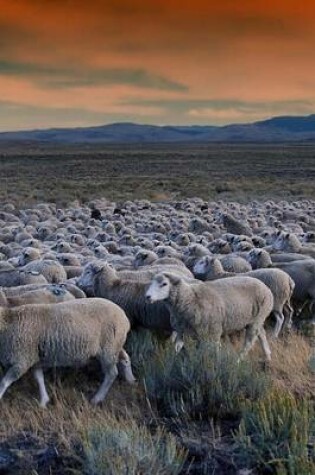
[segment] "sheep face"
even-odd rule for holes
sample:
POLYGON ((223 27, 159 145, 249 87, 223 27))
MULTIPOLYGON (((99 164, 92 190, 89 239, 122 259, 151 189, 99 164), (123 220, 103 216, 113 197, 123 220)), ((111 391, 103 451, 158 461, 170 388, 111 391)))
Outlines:
POLYGON ((194 265, 193 272, 194 274, 198 274, 202 275, 206 273, 208 269, 209 262, 209 258, 206 256, 197 261, 198 262, 194 265))
POLYGON ((168 298, 170 293, 171 285, 169 278, 162 274, 155 277, 154 277, 145 295, 146 299, 149 303, 153 303, 160 300, 164 300, 168 298))
POLYGON ((95 268, 91 265, 87 265, 79 278, 77 282, 78 287, 83 290, 88 294, 86 295, 93 295, 94 282, 94 278, 96 274, 97 273, 95 268))

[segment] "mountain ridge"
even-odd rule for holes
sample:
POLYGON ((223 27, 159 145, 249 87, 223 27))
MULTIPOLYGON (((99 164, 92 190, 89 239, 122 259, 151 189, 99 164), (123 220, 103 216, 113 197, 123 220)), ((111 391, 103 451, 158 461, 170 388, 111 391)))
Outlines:
POLYGON ((0 132, 0 143, 6 141, 22 142, 27 141, 65 144, 86 143, 109 143, 130 143, 205 142, 297 142, 315 141, 315 113, 308 116, 278 116, 251 123, 226 125, 222 126, 204 125, 184 125, 180 126, 172 125, 160 125, 141 124, 130 122, 119 122, 103 125, 84 127, 66 127, 5 132, 0 132))

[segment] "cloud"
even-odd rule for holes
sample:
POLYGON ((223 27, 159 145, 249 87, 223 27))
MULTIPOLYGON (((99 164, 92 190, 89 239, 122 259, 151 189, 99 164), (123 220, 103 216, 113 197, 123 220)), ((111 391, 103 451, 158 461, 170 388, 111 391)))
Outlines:
POLYGON ((77 107, 55 107, 35 106, 31 104, 23 104, 7 101, 0 101, 0 131, 39 129, 57 127, 84 127, 94 125, 101 125, 116 122, 128 121, 135 122, 150 123, 159 110, 151 109, 144 110, 138 107, 122 110, 114 107, 110 108, 105 112, 96 111, 77 107))
POLYGON ((123 84, 130 85, 141 88, 146 88, 160 90, 164 90, 184 92, 189 89, 185 85, 159 75, 140 69, 121 69, 117 68, 109 69, 78 68, 76 69, 56 68, 52 66, 8 61, 0 60, 0 75, 9 75, 29 78, 44 87, 61 89, 87 86, 104 85, 119 85, 123 84))

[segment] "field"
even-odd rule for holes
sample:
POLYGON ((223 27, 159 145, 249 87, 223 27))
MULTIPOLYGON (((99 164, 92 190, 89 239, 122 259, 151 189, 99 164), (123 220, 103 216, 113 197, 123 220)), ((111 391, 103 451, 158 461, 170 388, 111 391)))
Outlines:
MULTIPOLYGON (((46 410, 38 407, 38 389, 31 375, 26 375, 9 389, 0 404, 0 472, 15 475, 211 475, 310 475, 315 474, 315 430, 314 325, 309 322, 275 341, 269 326, 268 335, 272 350, 272 361, 265 363, 259 344, 255 346, 247 360, 238 364, 237 355, 242 339, 242 335, 223 345, 220 352, 209 344, 197 346, 189 340, 183 351, 176 355, 172 344, 147 331, 129 334, 126 348, 132 359, 138 384, 130 386, 124 381, 116 380, 105 402, 95 408, 89 402, 100 382, 100 369, 94 362, 86 369, 47 371, 47 388, 52 400, 46 410)), ((315 145, 237 145, 125 146, 56 146, 27 144, 17 145, 0 145, 0 203, 11 202, 20 208, 40 202, 56 202, 59 208, 77 199, 81 203, 101 197, 118 202, 143 198, 155 201, 165 201, 197 196, 207 200, 247 202, 251 200, 295 200, 315 197, 315 145)))
POLYGON ((147 198, 153 200, 162 200, 198 196, 205 199, 237 200, 242 202, 254 199, 284 199, 315 198, 315 147, 311 145, 179 145, 128 146, 124 145, 108 146, 58 146, 23 144, 17 146, 0 144, 0 199, 24 204, 45 201, 55 201, 61 206, 72 200, 77 199, 84 202, 96 197, 103 196, 116 201, 140 198, 147 198))

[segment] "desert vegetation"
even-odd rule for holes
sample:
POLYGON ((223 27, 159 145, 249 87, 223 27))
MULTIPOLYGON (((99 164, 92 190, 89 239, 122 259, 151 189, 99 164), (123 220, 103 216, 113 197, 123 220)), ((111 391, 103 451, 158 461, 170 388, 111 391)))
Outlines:
POLYGON ((174 144, 156 145, 75 145, 71 146, 45 145, 28 143, 17 145, 1 143, 0 148, 0 198, 4 200, 30 204, 42 201, 53 201, 60 206, 76 199, 83 202, 102 196, 114 201, 148 198, 155 201, 197 196, 206 199, 235 199, 244 203, 250 199, 312 198, 314 194, 314 164, 315 148, 311 145, 226 145, 222 144, 202 145, 180 145, 174 144))

